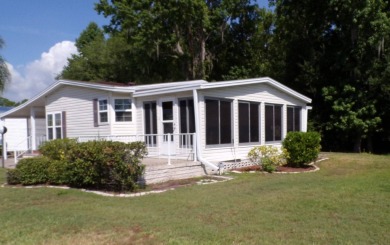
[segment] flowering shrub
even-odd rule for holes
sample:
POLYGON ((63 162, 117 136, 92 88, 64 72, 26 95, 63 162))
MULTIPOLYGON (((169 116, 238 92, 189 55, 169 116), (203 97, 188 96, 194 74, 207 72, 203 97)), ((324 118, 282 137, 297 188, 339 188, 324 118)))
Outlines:
POLYGON ((283 148, 280 149, 274 146, 270 146, 262 145, 263 146, 258 146, 251 149, 248 154, 248 158, 253 162, 261 166, 264 171, 271 172, 269 173, 274 172, 277 168, 279 166, 286 164, 286 159, 288 156, 288 152, 283 148))

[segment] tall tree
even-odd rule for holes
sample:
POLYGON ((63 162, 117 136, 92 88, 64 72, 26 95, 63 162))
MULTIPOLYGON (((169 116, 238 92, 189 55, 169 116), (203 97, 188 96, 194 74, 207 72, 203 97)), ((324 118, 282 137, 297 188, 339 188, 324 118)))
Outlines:
MULTIPOLYGON (((10 78, 10 74, 8 70, 7 66, 3 57, 0 54, 0 92, 3 92, 6 85, 10 78)), ((4 42, 2 38, 0 36, 0 49, 2 49, 4 45, 4 42)))
MULTIPOLYGON (((389 51, 383 44, 389 41, 389 34, 390 21, 388 2, 383 0, 371 0, 347 1, 341 0, 323 1, 305 0, 300 2, 276 0, 271 2, 275 4, 277 17, 275 34, 281 41, 281 46, 285 51, 281 57, 286 67, 283 80, 293 87, 305 92, 314 99, 314 109, 319 127, 327 135, 338 135, 340 140, 348 139, 344 142, 352 142, 354 151, 360 151, 362 139, 369 139, 376 131, 381 130, 381 120, 384 112, 378 109, 384 105, 378 103, 379 99, 383 94, 379 88, 384 85, 382 77, 389 64, 385 57, 389 51)), ((337 139, 327 138, 334 144, 337 139)), ((370 151, 372 144, 367 144, 370 151)))
POLYGON ((110 34, 121 33, 127 35, 127 42, 131 45, 132 55, 131 59, 134 60, 134 73, 139 74, 139 80, 146 82, 151 80, 158 81, 198 79, 204 79, 209 78, 220 50, 218 46, 223 46, 227 33, 235 23, 244 23, 244 18, 256 13, 256 5, 249 0, 215 0, 211 1, 197 0, 192 1, 180 0, 152 1, 154 0, 120 1, 101 0, 96 6, 97 11, 107 17, 111 17, 111 23, 105 28, 110 34))

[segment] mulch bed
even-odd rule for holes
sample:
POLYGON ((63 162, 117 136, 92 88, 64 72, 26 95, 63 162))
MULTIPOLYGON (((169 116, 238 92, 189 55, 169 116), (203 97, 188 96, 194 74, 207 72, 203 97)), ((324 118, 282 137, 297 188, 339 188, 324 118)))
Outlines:
MULTIPOLYGON (((312 171, 316 169, 315 167, 311 165, 307 165, 300 168, 291 167, 287 166, 284 165, 277 168, 276 172, 305 172, 312 171)), ((234 169, 234 170, 242 172, 258 171, 262 171, 262 169, 260 166, 256 165, 252 166, 251 166, 234 169)))

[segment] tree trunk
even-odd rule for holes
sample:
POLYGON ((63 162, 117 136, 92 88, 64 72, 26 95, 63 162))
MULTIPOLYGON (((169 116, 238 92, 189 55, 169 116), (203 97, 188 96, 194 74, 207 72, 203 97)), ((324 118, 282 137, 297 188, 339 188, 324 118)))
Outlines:
POLYGON ((356 153, 360 153, 361 151, 361 142, 362 138, 361 135, 357 135, 359 136, 356 136, 354 143, 354 152, 356 153))
POLYGON ((373 151, 373 147, 372 136, 370 133, 367 137, 367 151, 370 153, 374 152, 373 151))
POLYGON ((201 60, 200 64, 201 68, 200 66, 201 79, 205 79, 205 67, 206 51, 206 42, 204 38, 202 38, 201 43, 201 60))

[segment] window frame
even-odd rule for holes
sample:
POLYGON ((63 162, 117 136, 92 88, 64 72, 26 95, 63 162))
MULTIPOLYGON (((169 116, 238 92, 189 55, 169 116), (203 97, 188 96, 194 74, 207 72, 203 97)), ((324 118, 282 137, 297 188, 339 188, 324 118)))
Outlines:
POLYGON ((281 104, 272 104, 266 103, 264 107, 264 112, 265 132, 265 143, 280 143, 283 139, 283 105, 281 104), (268 130, 267 110, 267 107, 272 107, 272 140, 267 140, 268 132, 267 128, 268 130), (276 120, 277 120, 275 111, 275 107, 281 108, 280 109, 280 119, 279 117, 280 123, 279 133, 280 135, 280 139, 277 139, 276 136, 276 120))
POLYGON ((98 125, 105 125, 109 124, 110 120, 109 115, 109 102, 108 98, 98 98, 97 101, 97 111, 98 125), (106 101, 106 108, 105 110, 101 110, 100 106, 100 102, 102 101, 106 101), (102 122, 101 119, 101 113, 106 113, 107 117, 107 121, 106 122, 102 122))
POLYGON ((55 112, 46 113, 46 126, 47 140, 51 140, 60 139, 64 138, 63 125, 64 125, 63 118, 63 112, 59 111, 55 111, 55 112), (60 124, 58 125, 56 125, 56 115, 59 115, 60 117, 60 124), (53 117, 52 118, 52 125, 49 125, 49 120, 48 122, 49 116, 53 117), (57 136, 57 130, 59 127, 60 131, 61 134, 59 138, 57 136), (52 133, 52 134, 51 138, 50 136, 50 129, 52 133))
POLYGON ((239 145, 257 145, 261 144, 261 102, 238 100, 238 111, 238 141, 239 145), (246 104, 248 109, 248 141, 246 142, 241 142, 241 131, 240 124, 241 119, 240 114, 241 116, 240 109, 240 104, 246 104), (252 138, 253 133, 256 133, 256 132, 252 132, 254 131, 254 127, 252 127, 252 122, 253 124, 254 118, 252 121, 252 115, 253 115, 251 111, 252 110, 252 106, 256 106, 257 108, 257 137, 257 141, 253 141, 252 138))
POLYGON ((114 98, 113 99, 113 105, 112 105, 115 117, 114 121, 116 122, 114 123, 128 123, 133 121, 133 103, 131 98, 127 97, 116 97, 114 98), (129 100, 130 104, 130 109, 116 109, 116 101, 118 100, 129 100), (122 121, 118 121, 117 118, 117 112, 121 112, 124 113, 129 112, 130 114, 130 120, 128 121, 124 120, 122 121))
POLYGON ((220 146, 223 147, 228 146, 232 146, 234 143, 234 138, 233 140, 234 134, 234 126, 233 119, 234 121, 233 108, 233 100, 231 99, 222 98, 214 97, 205 97, 204 100, 205 125, 205 133, 206 131, 205 138, 205 143, 206 147, 216 147, 220 146), (218 101, 218 126, 217 124, 218 132, 218 142, 220 143, 208 143, 207 140, 207 135, 209 135, 208 130, 209 130, 207 124, 208 124, 207 109, 207 100, 211 100, 218 101), (222 141, 221 134, 221 130, 224 125, 221 125, 221 102, 228 102, 230 105, 230 123, 230 142, 228 143, 221 143, 222 141))

